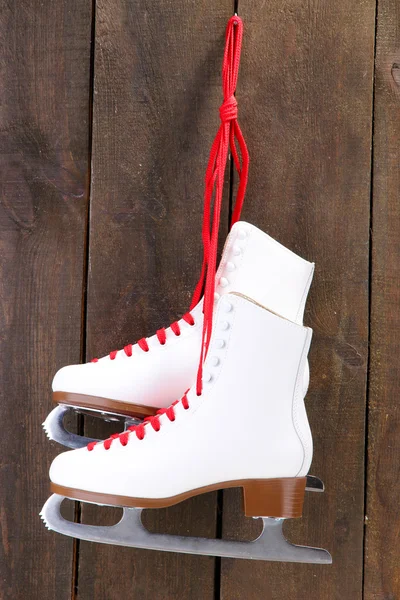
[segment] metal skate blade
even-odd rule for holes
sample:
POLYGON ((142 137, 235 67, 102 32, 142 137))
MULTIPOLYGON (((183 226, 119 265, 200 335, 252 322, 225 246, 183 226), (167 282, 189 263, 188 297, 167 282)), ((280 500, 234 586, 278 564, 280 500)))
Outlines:
POLYGON ((77 407, 73 407, 74 411, 78 414, 93 417, 100 418, 106 422, 114 422, 118 423, 124 421, 124 417, 111 413, 107 413, 103 411, 99 411, 94 409, 83 408, 77 407))
POLYGON ((49 439, 57 442, 68 448, 75 449, 84 447, 91 442, 99 440, 75 434, 67 430, 64 425, 64 417, 68 411, 74 410, 72 409, 74 408, 66 405, 58 405, 51 411, 42 425, 49 439))
POLYGON ((95 526, 71 522, 62 517, 60 509, 64 497, 54 493, 46 502, 41 512, 41 516, 47 528, 71 537, 94 542, 137 548, 190 554, 272 561, 323 564, 331 564, 332 558, 328 551, 322 549, 302 546, 296 546, 287 541, 282 532, 283 519, 263 518, 263 530, 261 534, 255 541, 245 542, 151 533, 143 526, 141 519, 141 509, 129 508, 124 508, 122 518, 117 524, 110 526, 95 526))
MULTIPOLYGON (((80 408, 66 405, 60 404, 51 411, 43 424, 44 429, 48 438, 57 442, 68 448, 75 449, 84 447, 91 442, 100 441, 100 440, 75 434, 67 430, 64 425, 64 418, 68 411, 78 412, 82 412, 80 408)), ((130 426, 140 424, 140 420, 120 415, 106 413, 99 411, 85 411, 85 414, 95 415, 109 421, 116 421, 124 425, 125 430, 130 426)))
POLYGON ((306 480, 306 491, 315 492, 324 492, 325 488, 324 484, 321 479, 315 476, 311 475, 307 475, 306 480))

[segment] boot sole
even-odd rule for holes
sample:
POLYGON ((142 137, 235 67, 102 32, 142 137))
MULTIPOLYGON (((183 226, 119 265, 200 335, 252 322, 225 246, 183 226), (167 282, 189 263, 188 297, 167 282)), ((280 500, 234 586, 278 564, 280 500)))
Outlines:
POLYGON ((53 403, 71 406, 75 408, 90 409, 107 413, 118 414, 124 416, 134 417, 142 419, 148 416, 154 416, 159 409, 157 407, 153 407, 137 404, 129 404, 125 402, 115 400, 96 396, 57 391, 53 393, 53 403))
POLYGON ((53 493, 72 499, 96 504, 134 508, 165 508, 177 504, 190 498, 205 493, 224 489, 241 487, 243 491, 243 508, 246 516, 253 517, 298 518, 302 516, 302 512, 306 483, 306 476, 296 478, 256 479, 229 481, 199 488, 174 496, 166 498, 138 498, 99 493, 66 487, 54 483, 50 483, 50 488, 53 493))

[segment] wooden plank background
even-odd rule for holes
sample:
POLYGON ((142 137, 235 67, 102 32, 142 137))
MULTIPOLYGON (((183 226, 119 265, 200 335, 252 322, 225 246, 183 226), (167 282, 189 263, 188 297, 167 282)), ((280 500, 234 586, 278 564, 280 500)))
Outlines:
POLYGON ((0 105, 0 406, 1 439, 0 478, 1 543, 0 550, 0 598, 6 599, 36 598, 66 600, 71 597, 71 581, 73 571, 73 541, 49 535, 38 516, 47 495, 48 468, 59 447, 47 440, 41 425, 51 407, 50 384, 55 371, 63 365, 81 360, 82 323, 81 318, 87 221, 90 112, 90 50, 92 11, 91 1, 82 0, 59 0, 52 2, 37 0, 22 0, 18 2, 1 2, 0 105))
MULTIPOLYGON (((27 598, 86 600, 142 599, 161 600, 278 600, 287 596, 299 600, 400 600, 398 532, 400 417, 397 399, 398 355, 400 234, 398 202, 399 172, 400 0, 338 0, 334 4, 319 0, 222 1, 70 0, 4 2, 0 12, 0 151, 0 412, 2 427, 0 483, 0 598, 18 600, 27 598), (244 19, 245 33, 238 89, 239 118, 251 155, 250 181, 243 217, 317 265, 305 320, 315 331, 311 355, 311 385, 306 401, 315 444, 312 472, 325 480, 326 494, 307 494, 304 518, 286 526, 292 540, 326 547, 333 553, 333 566, 274 564, 133 550, 72 541, 45 530, 37 514, 48 495, 48 466, 60 447, 47 441, 40 425, 51 408, 50 381, 57 367, 107 353, 168 324, 186 312, 200 264, 203 179, 210 146, 218 127, 218 108, 221 101, 221 65, 226 21, 236 9, 244 19)), ((238 493, 232 491, 199 497, 171 509, 146 513, 150 530, 243 539, 256 534, 259 524, 242 517, 238 493)), ((87 523, 112 522, 116 511, 85 506, 75 508, 75 517, 87 523)), ((107 436, 111 428, 95 419, 79 418, 76 427, 90 435, 107 436)), ((223 223, 225 236, 234 182, 227 181, 223 223)))
POLYGON ((369 419, 366 521, 365 571, 364 600, 395 600, 400 597, 400 552, 399 535, 400 521, 399 506, 400 406, 398 400, 398 383, 400 375, 399 353, 400 301, 400 213, 399 200, 400 178, 399 150, 400 142, 400 30, 399 26, 400 2, 393 0, 378 3, 375 84, 373 155, 372 240, 371 313, 371 339, 369 406, 369 419))

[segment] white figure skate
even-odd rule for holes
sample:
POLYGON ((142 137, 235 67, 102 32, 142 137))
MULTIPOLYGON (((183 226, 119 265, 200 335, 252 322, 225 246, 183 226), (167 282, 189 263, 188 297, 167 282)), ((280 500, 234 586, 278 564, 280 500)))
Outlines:
POLYGON ((331 563, 330 553, 322 549, 293 546, 282 535, 282 519, 301 517, 307 475, 312 459, 312 439, 304 403, 304 377, 312 331, 293 321, 282 317, 240 294, 225 294, 218 302, 200 389, 195 385, 177 402, 142 424, 101 443, 92 443, 86 448, 63 453, 54 460, 50 470, 51 488, 54 494, 46 503, 41 514, 48 528, 80 539, 134 547, 218 556, 313 563, 331 563), (243 488, 245 516, 263 518, 264 530, 254 543, 151 534, 142 526, 140 514, 143 508, 167 507, 208 491, 234 487, 243 488), (64 497, 97 504, 125 507, 121 522, 111 527, 99 527, 70 522, 61 517, 60 505, 64 497), (243 422, 242 414, 252 415, 243 422))
MULTIPOLYGON (((83 447, 94 440, 68 432, 63 425, 64 415, 70 410, 86 410, 109 419, 142 418, 153 415, 160 409, 168 406, 191 386, 195 379, 199 360, 203 322, 203 305, 201 300, 190 313, 166 329, 159 330, 157 334, 93 362, 84 364, 67 366, 58 371, 53 380, 53 399, 58 405, 49 415, 43 425, 48 437, 70 448, 83 447)), ((215 280, 216 298, 232 291, 242 293, 290 320, 301 324, 306 300, 314 270, 314 265, 298 256, 249 223, 236 222, 228 236, 215 280)))

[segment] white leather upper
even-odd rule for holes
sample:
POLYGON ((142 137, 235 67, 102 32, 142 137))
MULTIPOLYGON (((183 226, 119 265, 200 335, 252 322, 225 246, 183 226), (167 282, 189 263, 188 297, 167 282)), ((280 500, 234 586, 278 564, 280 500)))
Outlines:
MULTIPOLYGON (((167 339, 166 345, 161 345, 155 335, 147 339, 150 351, 145 353, 136 343, 132 349, 132 356, 128 357, 122 349, 113 361, 107 356, 94 363, 67 366, 59 370, 54 377, 52 386, 53 390, 87 395, 160 408, 168 406, 190 387, 195 379, 199 360, 201 333, 203 321, 201 302, 192 312, 196 325, 191 326, 183 320, 179 321, 181 335, 177 337, 169 327, 166 331, 167 339)), ((302 323, 304 308, 315 265, 304 260, 255 227, 245 222, 238 222, 233 227, 227 239, 216 277, 216 298, 229 292, 238 292, 253 299, 262 305, 296 323, 302 323)))
POLYGON ((148 498, 165 498, 204 486, 231 480, 304 476, 308 471, 312 457, 312 439, 303 401, 303 377, 312 334, 311 330, 280 317, 236 293, 223 296, 218 303, 209 351, 204 366, 203 391, 200 397, 196 395, 195 385, 188 393, 189 407, 186 411, 181 403, 175 406, 175 421, 171 422, 165 414, 160 417, 161 428, 157 433, 150 424, 145 425, 146 434, 143 440, 139 440, 135 433, 130 433, 127 445, 123 447, 118 439, 113 441, 109 451, 99 442, 91 452, 85 448, 63 453, 54 460, 50 470, 51 481, 60 485, 94 492, 148 498))

